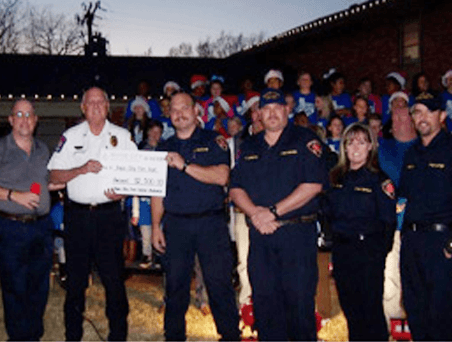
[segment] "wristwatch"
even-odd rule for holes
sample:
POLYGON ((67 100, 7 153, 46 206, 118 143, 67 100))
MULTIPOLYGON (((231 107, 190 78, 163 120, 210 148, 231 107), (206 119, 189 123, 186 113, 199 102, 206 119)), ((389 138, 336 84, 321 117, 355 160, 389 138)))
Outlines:
POLYGON ((186 171, 186 169, 190 163, 187 159, 186 161, 185 159, 183 167, 181 171, 181 172, 185 173, 186 171))
POLYGON ((271 205, 273 206, 269 206, 268 208, 273 215, 274 215, 276 219, 279 219, 280 217, 277 213, 277 209, 275 205, 271 205))

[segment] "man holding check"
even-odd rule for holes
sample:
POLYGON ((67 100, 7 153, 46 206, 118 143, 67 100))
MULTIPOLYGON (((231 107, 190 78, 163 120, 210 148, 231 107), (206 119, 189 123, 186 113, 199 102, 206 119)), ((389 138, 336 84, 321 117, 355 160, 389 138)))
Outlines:
POLYGON ((122 275, 123 267, 122 245, 126 227, 121 217, 120 205, 119 201, 123 196, 103 188, 102 176, 98 173, 103 169, 99 160, 102 151, 106 149, 137 150, 136 146, 132 141, 128 131, 110 123, 107 119, 109 108, 108 96, 102 89, 94 87, 87 90, 82 98, 81 109, 87 119, 80 124, 64 132, 59 143, 48 164, 51 182, 58 184, 67 184, 68 202, 65 208, 65 220, 67 263, 67 290, 65 308, 66 340, 77 341, 82 339, 83 331, 82 327, 85 304, 85 291, 88 286, 88 277, 94 261, 105 288, 107 305, 106 311, 109 322, 110 333, 108 337, 109 341, 119 340, 124 341, 127 336, 127 324, 128 304, 122 275))
POLYGON ((209 295, 209 299, 217 330, 224 340, 237 341, 240 337, 238 312, 231 278, 233 263, 225 214, 224 203, 225 196, 224 187, 228 183, 230 158, 226 140, 214 132, 201 129, 197 126, 198 112, 192 97, 184 93, 178 93, 171 98, 170 116, 172 123, 176 130, 176 134, 161 144, 158 150, 167 152, 168 172, 167 193, 165 198, 153 197, 151 201, 152 223, 152 240, 154 248, 163 254, 163 264, 166 275, 166 305, 164 325, 166 340, 186 340, 185 315, 189 305, 190 293, 190 283, 195 254, 198 255, 209 295))

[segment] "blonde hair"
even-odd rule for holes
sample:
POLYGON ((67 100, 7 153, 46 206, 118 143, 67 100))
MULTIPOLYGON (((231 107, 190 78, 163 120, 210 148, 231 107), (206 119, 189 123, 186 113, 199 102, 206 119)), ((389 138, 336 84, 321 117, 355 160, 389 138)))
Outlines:
POLYGON ((337 165, 331 170, 330 175, 330 179, 333 184, 340 182, 342 178, 350 169, 350 162, 347 157, 346 148, 356 135, 363 134, 366 140, 372 144, 372 148, 368 155, 367 160, 364 167, 373 172, 379 172, 378 159, 378 152, 377 143, 375 138, 371 132, 368 126, 361 123, 356 122, 348 126, 345 130, 341 139, 340 145, 340 149, 339 158, 337 165))

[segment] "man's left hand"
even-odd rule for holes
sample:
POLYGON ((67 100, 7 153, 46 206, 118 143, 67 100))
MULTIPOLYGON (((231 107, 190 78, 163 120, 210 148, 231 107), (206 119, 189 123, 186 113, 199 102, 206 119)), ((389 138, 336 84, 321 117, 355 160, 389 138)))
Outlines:
POLYGON ((104 192, 105 196, 109 199, 113 201, 117 201, 122 199, 126 197, 127 196, 123 195, 116 194, 114 190, 113 189, 109 189, 105 191, 104 192))

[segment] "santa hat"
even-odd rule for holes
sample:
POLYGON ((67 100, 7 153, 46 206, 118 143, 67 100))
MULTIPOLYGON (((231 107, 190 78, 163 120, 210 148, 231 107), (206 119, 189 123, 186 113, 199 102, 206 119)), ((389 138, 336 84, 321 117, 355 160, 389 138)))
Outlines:
POLYGON ((407 103, 408 105, 409 101, 409 97, 408 96, 405 92, 399 91, 392 94, 389 99, 389 108, 393 107, 391 105, 394 100, 398 98, 400 98, 404 99, 407 103))
POLYGON ((447 79, 452 76, 452 69, 449 70, 443 75, 441 79, 442 79, 442 85, 445 87, 447 87, 447 79))
POLYGON ((247 94, 247 99, 243 109, 243 113, 247 112, 254 104, 259 102, 260 98, 260 93, 256 92, 249 92, 251 93, 247 94))
POLYGON ((200 86, 206 85, 207 81, 207 77, 203 75, 199 74, 194 74, 190 79, 190 87, 192 90, 200 86))
POLYGON ((132 101, 131 106, 132 113, 134 111, 136 107, 141 106, 145 111, 148 115, 150 112, 150 107, 148 103, 140 96, 138 96, 132 101))
POLYGON ((273 78, 277 78, 282 82, 284 82, 284 80, 282 72, 280 70, 272 69, 268 71, 264 78, 264 82, 265 84, 267 83, 269 79, 273 78))
POLYGON ((222 109, 227 113, 231 110, 231 105, 223 97, 219 96, 213 100, 213 104, 214 103, 218 102, 222 109))
POLYGON ((405 88, 406 80, 404 76, 402 76, 402 74, 398 72, 390 72, 386 77, 386 79, 392 78, 396 80, 399 84, 401 87, 401 89, 403 89, 405 88))
POLYGON ((166 93, 167 88, 171 87, 172 88, 176 91, 179 91, 180 90, 180 86, 176 82, 172 81, 167 81, 169 82, 166 82, 163 88, 163 92, 166 93))

